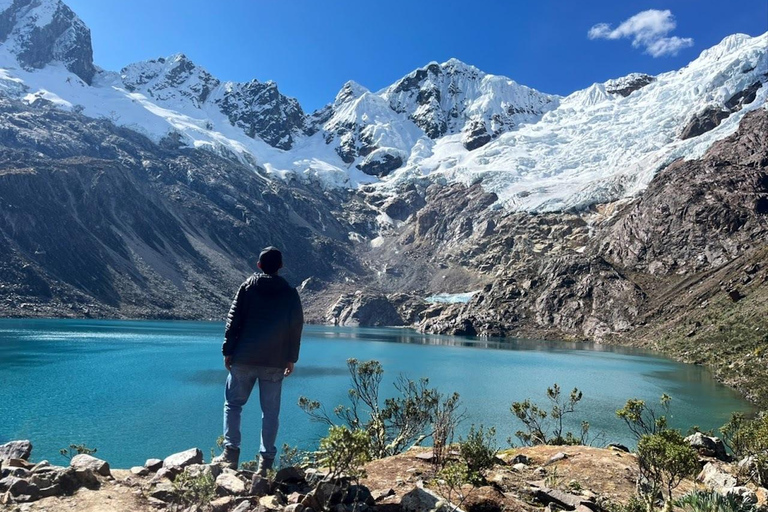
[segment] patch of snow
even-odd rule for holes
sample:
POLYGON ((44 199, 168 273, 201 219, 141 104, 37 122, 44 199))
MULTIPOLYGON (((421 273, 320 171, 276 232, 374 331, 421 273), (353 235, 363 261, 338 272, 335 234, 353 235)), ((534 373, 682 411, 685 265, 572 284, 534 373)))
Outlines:
POLYGON ((426 297, 425 301, 432 303, 442 303, 453 304, 468 303, 475 294, 479 293, 479 290, 469 292, 452 294, 446 293, 441 293, 426 297))

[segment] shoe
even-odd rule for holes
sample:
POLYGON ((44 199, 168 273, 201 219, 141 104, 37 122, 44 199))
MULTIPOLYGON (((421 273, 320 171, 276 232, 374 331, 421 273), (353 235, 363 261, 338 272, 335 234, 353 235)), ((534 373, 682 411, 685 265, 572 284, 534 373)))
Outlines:
POLYGON ((211 462, 213 464, 218 464, 226 466, 232 469, 237 469, 239 461, 240 449, 233 448, 226 445, 222 454, 214 458, 211 462))
POLYGON ((269 470, 272 469, 274 463, 274 459, 265 459, 264 457, 260 457, 259 463, 258 467, 256 471, 256 475, 263 477, 267 476, 269 470))

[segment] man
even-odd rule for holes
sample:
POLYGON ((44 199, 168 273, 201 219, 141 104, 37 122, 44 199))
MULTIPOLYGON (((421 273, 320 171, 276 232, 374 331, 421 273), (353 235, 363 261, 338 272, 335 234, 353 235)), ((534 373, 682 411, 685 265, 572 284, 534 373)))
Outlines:
POLYGON ((260 254, 257 266, 263 273, 251 275, 240 287, 229 311, 222 350, 225 368, 230 371, 226 383, 224 414, 224 452, 212 461, 236 468, 239 461, 241 438, 240 427, 242 406, 246 403, 256 382, 258 381, 262 421, 259 467, 257 473, 263 477, 273 465, 277 450, 275 444, 278 428, 282 380, 293 372, 295 363, 298 359, 303 321, 303 312, 298 292, 277 274, 282 267, 282 253, 274 247, 266 247, 260 254))

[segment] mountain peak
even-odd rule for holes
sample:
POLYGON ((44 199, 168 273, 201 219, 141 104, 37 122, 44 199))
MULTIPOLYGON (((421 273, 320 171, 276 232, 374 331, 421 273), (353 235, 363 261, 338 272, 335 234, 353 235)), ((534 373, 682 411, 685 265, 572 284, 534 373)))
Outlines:
POLYGON ((345 83, 337 95, 334 102, 335 105, 339 105, 353 99, 359 98, 364 94, 370 92, 367 88, 354 81, 350 80, 345 83))
POLYGON ((89 85, 95 73, 90 31, 84 23, 69 7, 59 0, 0 0, 0 40, 10 53, 14 55, 22 67, 36 69, 40 69, 52 63, 59 62, 89 85))

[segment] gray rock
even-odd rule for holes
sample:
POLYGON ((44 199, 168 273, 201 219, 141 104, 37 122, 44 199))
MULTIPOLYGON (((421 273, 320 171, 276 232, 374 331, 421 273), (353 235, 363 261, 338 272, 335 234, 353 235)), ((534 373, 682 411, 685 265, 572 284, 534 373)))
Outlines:
POLYGON ((173 501, 176 494, 174 486, 169 482, 160 482, 153 487, 149 494, 151 498, 157 499, 167 503, 173 501))
POLYGON ((135 466, 130 469, 130 470, 133 475, 140 476, 146 476, 150 474, 150 470, 147 468, 143 466, 135 466))
POLYGON ((289 505, 284 508, 284 512, 303 512, 305 509, 304 505, 300 503, 295 503, 289 505))
POLYGON ((255 474, 252 479, 251 485, 250 494, 257 496, 263 496, 269 493, 270 487, 270 482, 264 477, 255 474))
POLYGON ((148 471, 154 472, 158 471, 162 466, 163 468, 163 460, 159 459, 148 459, 143 466, 150 470, 148 471))
POLYGON ((63 490, 59 484, 53 484, 47 487, 40 488, 39 493, 40 497, 43 498, 56 496, 60 496, 63 494, 63 490))
POLYGON ((717 459, 725 461, 729 460, 723 441, 716 437, 712 436, 708 436, 700 432, 697 432, 685 438, 685 439, 700 455, 717 458, 717 459))
POLYGON ((77 470, 88 469, 102 476, 111 476, 110 467, 107 462, 87 454, 78 454, 70 459, 70 466, 77 470))
POLYGON ((263 508, 267 510, 282 510, 283 506, 275 495, 268 495, 266 496, 262 496, 259 500, 260 508, 264 507, 263 508))
POLYGON ((568 455, 562 452, 558 452, 549 459, 545 465, 547 465, 560 461, 564 460, 568 458, 568 455))
POLYGON ((511 459, 509 463, 514 465, 517 464, 529 465, 531 463, 531 459, 525 455, 523 454, 517 454, 511 459))
POLYGON ((217 477, 215 482, 216 484, 216 494, 220 496, 245 494, 246 490, 246 484, 237 475, 226 472, 224 472, 217 477))
POLYGON ((89 468, 73 468, 75 471, 75 475, 82 486, 83 486, 89 489, 97 489, 100 487, 100 483, 97 477, 95 472, 89 468))
POLYGON ((13 441, 0 445, 0 460, 21 459, 27 460, 31 454, 32 449, 33 447, 30 441, 26 440, 16 440, 18 441, 13 441))
POLYGON ((202 451, 197 448, 191 448, 191 449, 171 455, 165 458, 163 462, 163 467, 168 468, 172 467, 179 468, 183 468, 192 464, 201 464, 203 461, 203 456, 202 451))
POLYGON ((299 483, 305 481, 304 475, 304 471, 299 468, 290 466, 292 467, 288 467, 282 468, 275 473, 274 482, 277 483, 299 483))
POLYGON ((249 512, 251 508, 251 502, 247 500, 245 500, 232 510, 232 512, 249 512))
POLYGON ((441 498, 432 492, 423 488, 417 487, 402 496, 400 504, 401 508, 404 512, 426 512, 435 510, 437 504, 443 500, 441 498))
POLYGON ((232 496, 224 496, 211 501, 210 506, 212 512, 225 512, 229 510, 233 503, 235 503, 235 498, 232 496))
POLYGON ((59 469, 54 475, 54 483, 58 484, 65 495, 71 495, 82 486, 75 469, 71 467, 59 469))
POLYGON ((202 475, 210 475, 212 479, 216 479, 222 472, 222 467, 218 464, 193 464, 188 466, 183 470, 188 475, 192 477, 198 477, 202 475))
POLYGON ((363 503, 367 505, 374 505, 375 501, 370 490, 365 485, 350 485, 347 490, 343 500, 343 504, 363 503))
POLYGON ((721 465, 716 463, 711 462, 706 464, 696 479, 705 485, 721 494, 725 494, 728 490, 738 486, 738 481, 736 477, 730 473, 721 465))

